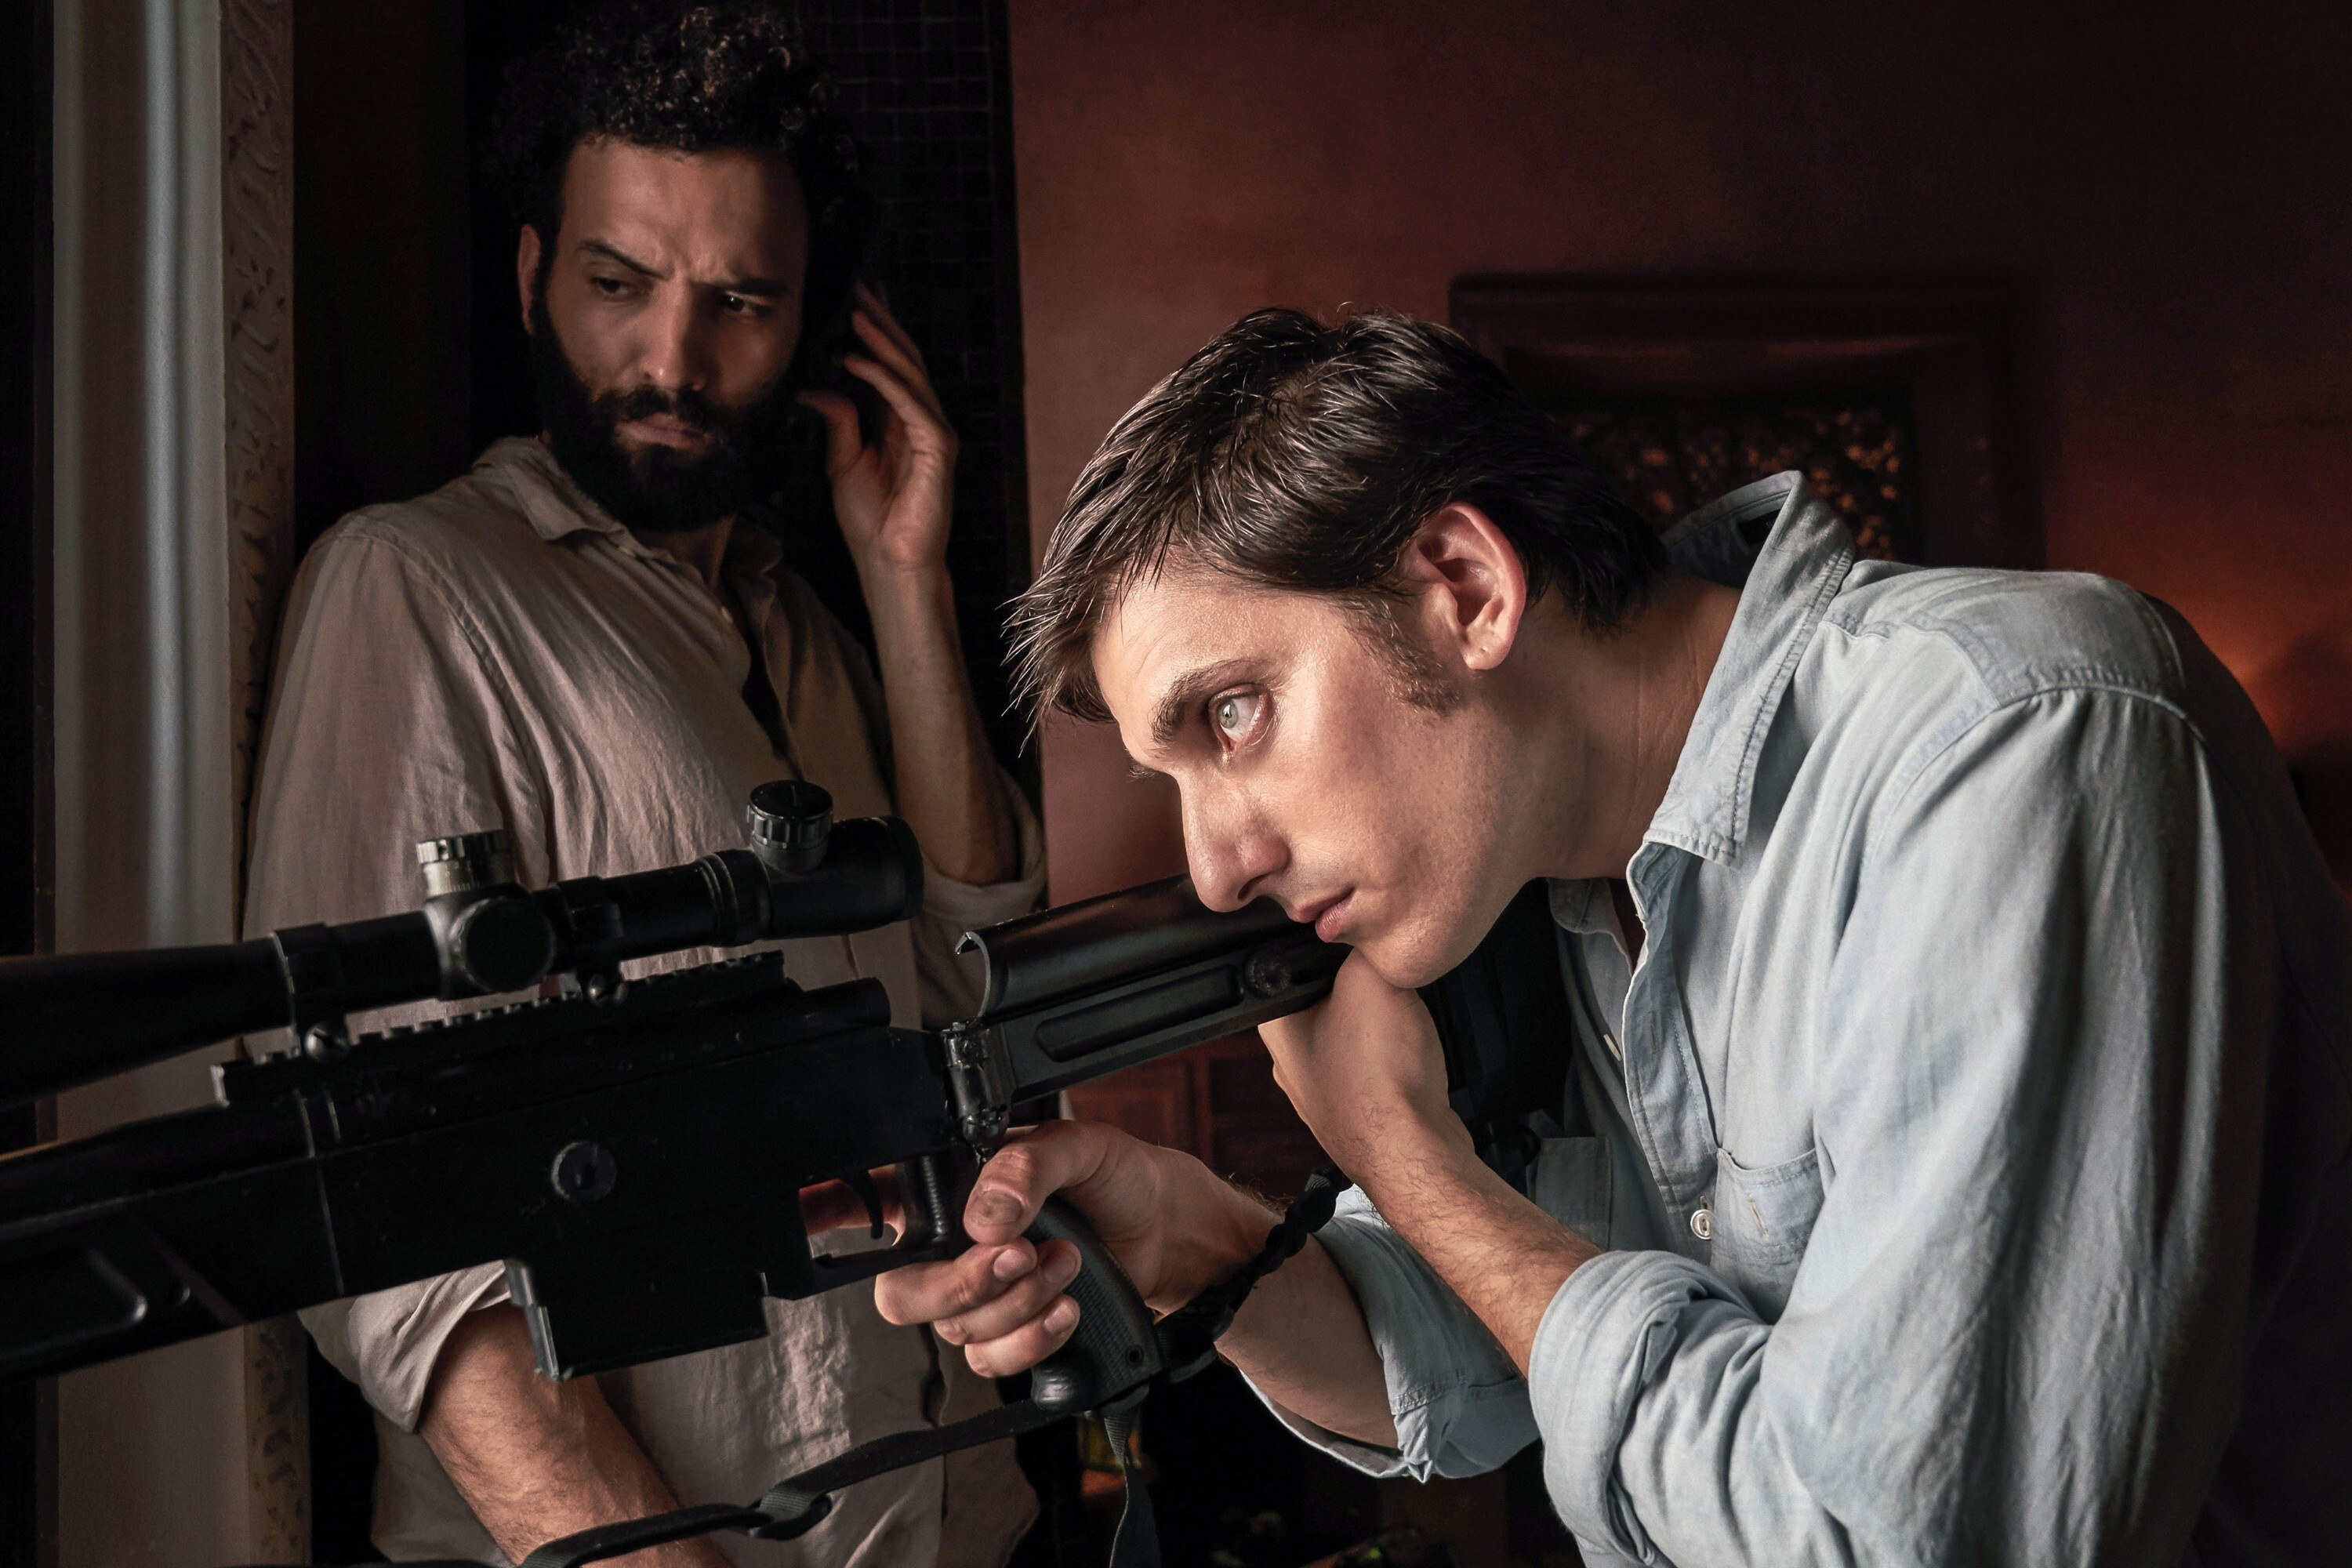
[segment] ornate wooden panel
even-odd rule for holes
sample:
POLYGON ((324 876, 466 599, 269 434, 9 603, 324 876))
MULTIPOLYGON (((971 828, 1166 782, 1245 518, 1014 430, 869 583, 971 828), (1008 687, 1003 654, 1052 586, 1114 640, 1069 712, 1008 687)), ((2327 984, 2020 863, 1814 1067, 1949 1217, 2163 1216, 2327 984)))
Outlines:
POLYGON ((1551 416, 1616 479, 1627 497, 1662 528, 1721 494, 1793 468, 1844 517, 1862 553, 1882 559, 1921 560, 1917 446, 1907 394, 1898 390, 1857 390, 1763 398, 1600 398, 1538 388, 1551 416))
POLYGON ((1844 513, 1866 552, 1930 563, 2037 567, 2043 563, 2042 530, 2019 426, 2015 370, 2020 298, 2003 282, 1981 280, 1910 282, 1496 276, 1462 279, 1450 292, 1453 323, 1568 427, 1620 479, 1630 497, 1663 523, 1739 484, 1797 467, 1844 513))

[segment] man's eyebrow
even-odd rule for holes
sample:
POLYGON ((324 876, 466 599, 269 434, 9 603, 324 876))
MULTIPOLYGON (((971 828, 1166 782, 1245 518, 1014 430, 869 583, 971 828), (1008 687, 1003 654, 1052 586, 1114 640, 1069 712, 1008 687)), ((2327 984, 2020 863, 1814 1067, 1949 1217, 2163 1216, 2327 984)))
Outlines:
POLYGON ((1171 742, 1181 731, 1186 714, 1204 698, 1231 681, 1237 668, 1237 661, 1226 660, 1184 672, 1172 682, 1162 696, 1154 711, 1151 731, 1154 745, 1162 747, 1171 742))
POLYGON ((591 238, 581 241, 578 248, 583 252, 599 255, 642 275, 657 279, 667 279, 667 273, 630 257, 608 242, 600 239, 591 238))
MULTIPOLYGON (((779 299, 791 292, 791 285, 780 279, 763 276, 755 276, 736 279, 720 281, 712 286, 721 292, 761 299, 779 299)), ((607 241, 591 238, 581 242, 579 247, 583 251, 601 256, 646 277, 665 281, 670 274, 629 256, 607 241)))

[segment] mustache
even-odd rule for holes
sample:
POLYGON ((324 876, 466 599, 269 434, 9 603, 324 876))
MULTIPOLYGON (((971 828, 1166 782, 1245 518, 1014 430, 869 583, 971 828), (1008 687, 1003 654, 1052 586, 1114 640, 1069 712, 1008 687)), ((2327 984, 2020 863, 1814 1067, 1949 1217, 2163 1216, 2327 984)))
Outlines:
POLYGON ((667 416, 700 434, 723 437, 732 435, 736 420, 704 395, 693 388, 666 389, 648 384, 623 392, 608 392, 594 398, 596 409, 609 429, 619 424, 660 416, 667 416))

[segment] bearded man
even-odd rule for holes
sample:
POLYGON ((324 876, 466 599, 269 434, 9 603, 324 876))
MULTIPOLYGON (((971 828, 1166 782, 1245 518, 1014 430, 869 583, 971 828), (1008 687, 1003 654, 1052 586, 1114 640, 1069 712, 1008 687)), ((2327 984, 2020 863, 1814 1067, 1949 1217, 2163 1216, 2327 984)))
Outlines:
MULTIPOLYGON (((1352 952, 1324 1005, 1265 1029, 1279 1082, 1361 1194, 1246 1301, 1220 1346, 1299 1436, 1381 1475, 1475 1474, 1541 1437, 1549 1494, 1591 1563, 2338 1564, 2352 1560, 2341 1475, 2352 1454, 2352 958, 2346 913, 2252 704, 2179 616, 2118 584, 2079 574, 1923 570, 1858 559, 1834 512, 1790 473, 1735 491, 1658 538, 1501 372, 1442 327, 1373 314, 1332 327, 1277 310, 1241 321, 1143 399, 1082 475, 1018 616, 1032 694, 1114 722, 1134 762, 1175 780, 1194 887, 1214 909, 1267 896, 1352 952), (1420 988, 1460 963, 1528 883, 1549 883, 1566 1092, 1527 1121, 1541 1152, 1523 1186, 1503 1181, 1448 1110, 1446 1068, 1420 988)), ((1072 1250, 1020 1239, 1044 1197, 1064 1188, 1162 1310, 1237 1271, 1264 1244, 1272 1216, 1195 1160, 1101 1128, 1057 1121, 1015 1141, 983 1167, 967 1207, 968 1254, 887 1276, 878 1297, 894 1321, 930 1321, 992 1373, 1029 1366, 1073 1331, 1072 1250)))
MULTIPOLYGON (((842 816, 896 812, 912 826, 927 857, 925 907, 912 922, 860 937, 786 943, 787 971, 807 987, 878 975, 902 1024, 936 1023, 971 1008, 949 951, 957 933, 1030 909, 1044 883, 1037 825, 991 758, 961 660, 944 556, 955 442, 916 348, 877 295, 854 284, 867 219, 849 150, 782 14, 754 5, 609 8, 572 27, 516 72, 497 135, 520 226, 516 276, 541 391, 543 435, 494 445, 468 474, 425 498, 356 512, 326 534, 306 559, 289 606, 256 805, 248 920, 254 931, 414 908, 421 893, 412 846, 438 835, 503 826, 524 883, 647 869, 741 841, 746 794, 761 780, 795 775, 828 788, 842 816), (781 427, 803 406, 826 422, 832 498, 870 611, 880 675, 743 510, 777 489, 781 427), (844 368, 875 395, 869 441, 849 396, 810 385, 845 336, 844 368)), ((523 1321, 494 1265, 344 1302, 307 1315, 322 1352, 362 1387, 379 1417, 375 1540, 393 1558, 520 1558, 547 1538, 687 1503, 738 1500, 854 1443, 949 1417, 993 1394, 967 1371, 940 1364, 929 1333, 884 1324, 862 1290, 771 1304, 768 1339, 561 1384, 535 1375, 523 1321)), ((1035 1508, 1003 1445, 853 1488, 824 1524, 796 1543, 690 1541, 632 1556, 642 1565, 1002 1563, 1035 1508)))

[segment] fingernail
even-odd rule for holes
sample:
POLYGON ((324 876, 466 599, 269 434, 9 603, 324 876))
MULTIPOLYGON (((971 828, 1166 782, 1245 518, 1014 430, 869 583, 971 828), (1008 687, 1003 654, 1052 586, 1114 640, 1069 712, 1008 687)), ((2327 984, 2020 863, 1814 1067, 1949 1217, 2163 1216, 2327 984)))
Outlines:
POLYGON ((1031 1260, 1021 1248, 1008 1247, 998 1255, 991 1266, 992 1274, 1001 1280, 1010 1281, 1026 1273, 1031 1267, 1031 1260))
POLYGON ((1079 1310, 1075 1301, 1064 1297, 1049 1310, 1044 1321, 1045 1327, 1051 1331, 1059 1332, 1072 1326, 1077 1320, 1079 1310))
POLYGON ((1012 1195, 999 1189, 984 1189, 972 1199, 971 1214, 983 1224, 1003 1225, 1013 1223, 1019 1218, 1020 1205, 1012 1195))

